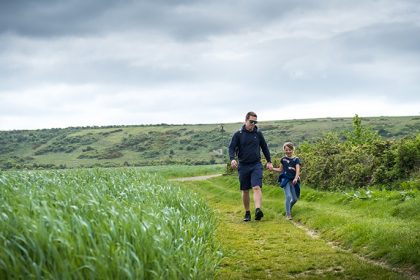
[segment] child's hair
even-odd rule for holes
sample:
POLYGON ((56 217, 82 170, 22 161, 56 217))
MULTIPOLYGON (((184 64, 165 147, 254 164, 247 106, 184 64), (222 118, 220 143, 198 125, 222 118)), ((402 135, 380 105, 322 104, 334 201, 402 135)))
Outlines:
POLYGON ((292 150, 294 150, 294 146, 292 142, 285 142, 283 146, 283 151, 285 148, 286 147, 287 147, 292 150))

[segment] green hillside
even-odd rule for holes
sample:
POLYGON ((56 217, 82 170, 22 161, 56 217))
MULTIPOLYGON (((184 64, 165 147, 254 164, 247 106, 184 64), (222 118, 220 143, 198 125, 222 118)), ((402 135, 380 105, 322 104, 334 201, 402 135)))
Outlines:
MULTIPOLYGON (((224 124, 170 125, 164 124, 156 125, 90 127, 75 127, 59 129, 0 131, 0 169, 99 167, 160 165, 177 164, 187 164, 194 165, 224 163, 226 158, 227 148, 231 135, 240 127, 242 123, 228 123, 224 124)), ((305 141, 313 142, 328 132, 335 132, 339 133, 352 128, 352 118, 324 118, 322 119, 284 120, 260 122, 259 126, 262 130, 273 154, 280 152, 283 142, 292 141, 298 145, 305 141)), ((374 129, 385 139, 401 138, 407 135, 417 134, 420 130, 420 116, 409 116, 407 117, 378 117, 362 118, 363 125, 374 129)))

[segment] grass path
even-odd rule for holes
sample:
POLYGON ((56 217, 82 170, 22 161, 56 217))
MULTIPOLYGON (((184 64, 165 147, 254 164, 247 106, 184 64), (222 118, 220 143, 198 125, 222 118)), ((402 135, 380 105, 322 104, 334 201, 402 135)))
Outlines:
POLYGON ((304 228, 298 227, 293 223, 284 219, 281 213, 283 203, 278 192, 264 191, 263 208, 265 215, 261 221, 242 222, 243 210, 237 183, 221 177, 203 181, 184 181, 181 185, 191 189, 205 199, 218 215, 220 222, 217 233, 224 256, 217 273, 217 279, 347 279, 408 279, 404 275, 390 269, 362 259, 349 252, 332 246, 322 239, 311 237, 304 228))

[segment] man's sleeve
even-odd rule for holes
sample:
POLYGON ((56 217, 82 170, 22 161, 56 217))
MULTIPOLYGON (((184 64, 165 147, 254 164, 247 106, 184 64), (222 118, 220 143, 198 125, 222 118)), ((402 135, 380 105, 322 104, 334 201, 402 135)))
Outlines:
POLYGON ((236 149, 238 145, 238 141, 237 132, 235 132, 232 137, 228 147, 229 151, 229 157, 231 162, 234 158, 235 160, 235 155, 236 149))
POLYGON ((260 137, 260 146, 267 162, 271 162, 271 158, 267 143, 266 142, 264 137, 262 133, 260 132, 259 131, 260 137))

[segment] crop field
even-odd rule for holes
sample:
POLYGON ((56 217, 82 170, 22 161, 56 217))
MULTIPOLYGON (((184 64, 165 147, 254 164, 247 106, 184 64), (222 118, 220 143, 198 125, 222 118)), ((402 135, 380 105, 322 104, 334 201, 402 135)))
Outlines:
POLYGON ((201 199, 190 192, 170 185, 161 177, 132 168, 120 168, 118 169, 79 169, 63 171, 28 171, 0 173, 0 279, 207 279, 212 278, 220 257, 213 235, 216 223, 213 213, 201 199))

